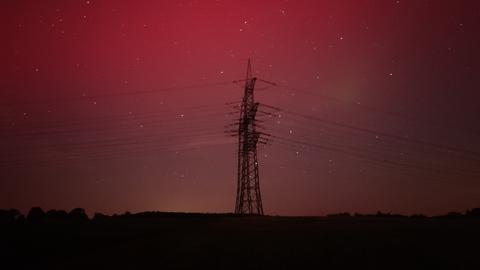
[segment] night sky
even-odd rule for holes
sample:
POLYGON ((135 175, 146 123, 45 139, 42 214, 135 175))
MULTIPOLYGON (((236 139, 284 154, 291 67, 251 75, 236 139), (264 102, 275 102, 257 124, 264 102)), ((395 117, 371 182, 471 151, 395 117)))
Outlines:
MULTIPOLYGON (((235 204, 237 168, 236 140, 224 133, 238 117, 233 106, 241 100, 244 89, 231 81, 244 79, 248 58, 252 61, 255 76, 276 83, 274 87, 259 81, 255 98, 261 103, 282 109, 272 117, 262 117, 265 132, 273 134, 270 144, 258 147, 261 191, 265 213, 272 215, 321 215, 343 211, 365 213, 384 212, 438 214, 480 206, 480 34, 480 2, 476 1, 186 1, 92 1, 2 1, 1 5, 0 156, 0 208, 17 208, 24 212, 34 205, 49 209, 85 208, 87 212, 120 213, 131 211, 233 212, 235 204)), ((262 110, 273 111, 265 105, 262 110)))

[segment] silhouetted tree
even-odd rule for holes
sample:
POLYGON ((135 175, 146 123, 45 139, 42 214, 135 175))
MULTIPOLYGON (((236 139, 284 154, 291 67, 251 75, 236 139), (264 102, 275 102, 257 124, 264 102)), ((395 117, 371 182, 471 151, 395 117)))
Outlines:
POLYGON ((125 219, 130 219, 135 217, 137 216, 133 215, 128 211, 124 212, 126 213, 120 215, 120 218, 125 219))
POLYGON ((69 219, 69 216, 67 212, 63 210, 53 210, 53 209, 46 212, 46 217, 50 220, 54 221, 58 221, 62 220, 65 221, 69 219))
POLYGON ((0 224, 13 224, 16 220, 20 213, 17 209, 4 210, 0 209, 0 224))
POLYGON ((467 210, 466 215, 470 217, 480 217, 480 208, 473 208, 475 209, 467 210))
POLYGON ((92 221, 97 222, 102 222, 107 220, 111 218, 110 216, 105 215, 101 213, 95 213, 93 218, 92 221))
POLYGON ((384 213, 380 211, 379 211, 376 213, 376 217, 389 217, 390 215, 390 213, 384 213))
POLYGON ((30 222, 36 223, 39 222, 43 222, 45 218, 45 212, 39 207, 32 207, 27 215, 27 221, 30 222))
POLYGON ((351 216, 350 213, 346 212, 342 212, 342 213, 329 214, 326 216, 331 217, 349 217, 351 216))
POLYGON ((76 208, 72 210, 71 210, 69 214, 68 214, 70 218, 74 221, 80 222, 87 221, 89 220, 87 214, 86 214, 84 209, 80 208, 76 208))
POLYGON ((26 221, 26 219, 24 215, 22 214, 21 214, 17 217, 16 222, 16 224, 24 224, 26 221))
POLYGON ((448 218, 460 218, 464 216, 461 213, 457 212, 450 212, 445 216, 443 217, 448 218))

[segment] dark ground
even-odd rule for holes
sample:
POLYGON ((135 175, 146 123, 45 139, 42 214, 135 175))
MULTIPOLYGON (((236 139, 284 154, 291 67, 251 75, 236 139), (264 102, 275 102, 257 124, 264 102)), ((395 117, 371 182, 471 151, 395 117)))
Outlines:
POLYGON ((92 220, 84 219, 28 219, 14 222, 2 222, 0 235, 1 269, 310 269, 314 268, 333 269, 480 269, 480 217, 457 216, 429 218, 419 217, 377 216, 289 217, 243 217, 228 215, 145 213, 114 217, 98 216, 92 220))

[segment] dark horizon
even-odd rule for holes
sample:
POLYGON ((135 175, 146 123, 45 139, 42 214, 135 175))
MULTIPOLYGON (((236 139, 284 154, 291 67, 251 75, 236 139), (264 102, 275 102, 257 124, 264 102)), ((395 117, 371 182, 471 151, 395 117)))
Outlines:
POLYGON ((60 216, 65 219, 72 215, 85 214, 91 221, 97 217, 106 218, 135 216, 140 217, 145 215, 153 217, 166 217, 170 216, 174 217, 189 216, 217 216, 240 217, 245 216, 256 217, 263 217, 300 218, 324 218, 347 217, 369 217, 392 218, 425 218, 429 219, 433 218, 453 218, 451 219, 466 217, 480 218, 480 207, 468 209, 461 211, 448 212, 437 215, 426 215, 422 213, 417 213, 409 215, 405 215, 397 213, 379 211, 370 213, 346 212, 332 213, 328 213, 324 215, 311 216, 293 215, 273 215, 265 214, 261 215, 257 214, 237 214, 233 212, 171 212, 151 210, 136 212, 131 212, 127 211, 123 212, 109 214, 98 212, 88 213, 83 208, 77 207, 69 210, 67 209, 44 209, 40 207, 32 207, 26 212, 22 212, 17 209, 0 209, 1 218, 12 217, 17 221, 24 218, 27 219, 32 212, 40 213, 46 219, 53 218, 49 215, 66 214, 68 216, 60 216))

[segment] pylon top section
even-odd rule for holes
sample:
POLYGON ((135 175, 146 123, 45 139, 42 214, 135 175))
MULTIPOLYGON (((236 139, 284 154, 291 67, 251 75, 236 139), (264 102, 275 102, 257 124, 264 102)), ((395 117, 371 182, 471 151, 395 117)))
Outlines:
POLYGON ((251 64, 250 58, 249 57, 248 62, 247 69, 246 80, 249 80, 253 78, 253 74, 251 64))

